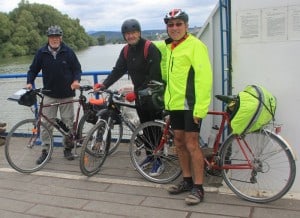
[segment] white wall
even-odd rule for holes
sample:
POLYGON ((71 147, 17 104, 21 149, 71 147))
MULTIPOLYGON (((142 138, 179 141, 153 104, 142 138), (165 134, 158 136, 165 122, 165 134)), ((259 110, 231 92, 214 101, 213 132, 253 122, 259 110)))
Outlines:
MULTIPOLYGON (((281 134, 294 148, 298 157, 300 152, 299 141, 299 129, 300 119, 298 115, 300 107, 300 12, 300 0, 233 0, 231 9, 232 17, 232 55, 233 77, 233 93, 237 93, 243 89, 247 84, 259 84, 265 87, 277 97, 278 105, 276 113, 276 121, 284 126, 281 134)), ((300 175, 298 172, 292 191, 300 193, 300 175)), ((297 172, 300 168, 299 161, 297 161, 297 172)))

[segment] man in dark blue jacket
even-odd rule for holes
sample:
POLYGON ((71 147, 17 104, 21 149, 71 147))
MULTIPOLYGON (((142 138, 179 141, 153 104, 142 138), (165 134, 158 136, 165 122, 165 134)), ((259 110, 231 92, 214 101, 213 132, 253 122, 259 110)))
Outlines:
MULTIPOLYGON (((63 31, 59 26, 55 25, 56 26, 50 26, 47 31, 48 43, 37 51, 32 63, 27 74, 27 88, 32 89, 34 81, 40 71, 42 71, 43 88, 50 91, 45 94, 44 102, 45 104, 62 102, 68 100, 72 100, 75 95, 75 89, 78 89, 80 85, 79 83, 81 78, 81 66, 73 50, 63 43, 62 40, 63 31)), ((72 128, 74 117, 74 108, 73 104, 64 104, 64 105, 48 107, 44 109, 45 115, 53 120, 57 117, 58 109, 60 112, 60 116, 62 120, 68 127, 72 128)), ((71 151, 72 149, 72 145, 68 145, 64 140, 64 156, 69 160, 73 160, 74 157, 71 151)), ((39 164, 43 162, 47 155, 47 149, 44 149, 40 157, 36 162, 39 164)), ((44 133, 44 129, 41 136, 43 145, 46 146, 49 144, 49 140, 44 133)), ((53 131, 52 127, 48 125, 49 129, 53 131)))

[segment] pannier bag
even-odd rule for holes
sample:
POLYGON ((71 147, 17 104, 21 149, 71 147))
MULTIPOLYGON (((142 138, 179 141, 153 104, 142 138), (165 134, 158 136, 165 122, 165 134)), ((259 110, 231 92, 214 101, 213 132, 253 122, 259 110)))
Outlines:
POLYGON ((271 93, 261 86, 253 85, 248 85, 245 89, 238 94, 236 100, 228 104, 227 109, 231 116, 231 121, 232 133, 240 135, 251 132, 257 131, 263 126, 267 124, 274 119, 276 107, 276 99, 271 93))
POLYGON ((34 94, 33 90, 28 90, 30 91, 26 91, 24 94, 23 93, 20 97, 18 101, 19 104, 22 105, 26 106, 30 106, 34 105, 37 101, 37 99, 35 93, 34 94))

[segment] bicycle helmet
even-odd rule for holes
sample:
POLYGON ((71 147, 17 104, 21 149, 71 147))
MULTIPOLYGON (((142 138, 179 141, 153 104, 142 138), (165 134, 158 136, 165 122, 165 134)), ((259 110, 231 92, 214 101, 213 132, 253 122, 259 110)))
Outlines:
POLYGON ((124 21, 121 27, 121 31, 123 35, 127 32, 137 31, 141 32, 141 27, 139 23, 136 19, 129 19, 124 21))
POLYGON ((165 24, 167 24, 169 20, 174 19, 180 19, 184 21, 186 24, 188 21, 188 16, 185 12, 180 9, 172 9, 171 11, 167 13, 164 19, 165 24))
POLYGON ((47 36, 51 36, 55 35, 58 36, 62 36, 63 34, 63 32, 60 26, 56 25, 52 26, 50 26, 47 30, 47 36))

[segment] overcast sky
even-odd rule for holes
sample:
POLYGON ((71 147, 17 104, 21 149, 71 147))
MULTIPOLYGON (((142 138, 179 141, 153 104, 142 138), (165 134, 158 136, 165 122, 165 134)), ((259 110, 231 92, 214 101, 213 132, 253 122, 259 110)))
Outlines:
MULTIPOLYGON (((131 18, 135 18, 139 20, 143 30, 158 29, 164 29, 165 27, 163 20, 164 15, 173 8, 180 8, 187 12, 190 19, 189 23, 191 27, 198 26, 202 26, 219 1, 217 0, 136 0, 29 0, 29 3, 34 3, 47 4, 52 6, 64 14, 66 14, 73 19, 77 18, 80 20, 80 24, 84 27, 86 31, 119 31, 122 23, 125 19, 131 18)), ((18 7, 18 5, 21 0, 0 0, 0 11, 7 13, 18 7)))

